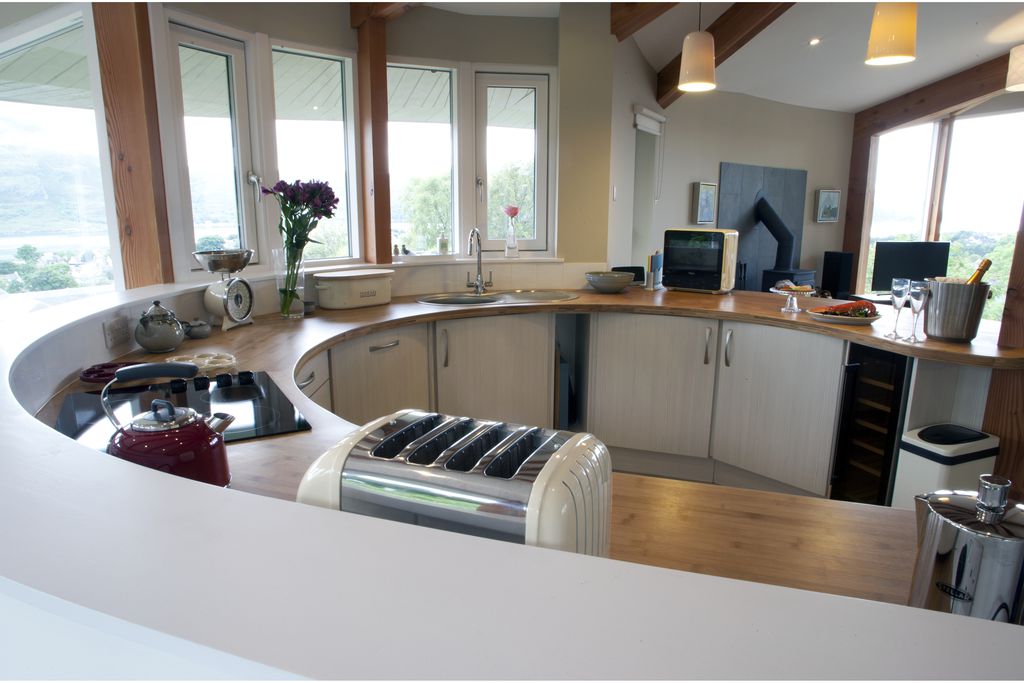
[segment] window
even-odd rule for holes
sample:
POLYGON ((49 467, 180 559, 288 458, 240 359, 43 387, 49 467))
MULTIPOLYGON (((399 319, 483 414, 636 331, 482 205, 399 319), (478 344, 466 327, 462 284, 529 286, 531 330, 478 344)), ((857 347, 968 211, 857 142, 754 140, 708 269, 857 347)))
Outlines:
POLYGON ((349 126, 346 119, 347 83, 346 62, 341 59, 275 48, 273 54, 276 148, 279 179, 322 180, 328 182, 340 200, 334 218, 321 220, 312 236, 317 241, 309 244, 304 251, 304 259, 350 258, 353 254, 351 234, 349 182, 349 126))
POLYGON ((520 209, 515 223, 520 250, 547 250, 547 78, 543 76, 526 76, 478 73, 476 77, 477 155, 478 191, 476 220, 478 225, 486 226, 485 248, 502 249, 509 230, 509 220, 503 210, 509 205, 520 209))
POLYGON ((175 25, 171 35, 176 44, 181 131, 184 142, 184 163, 180 165, 182 194, 187 198, 182 204, 183 218, 189 250, 256 248, 254 188, 247 188, 248 171, 253 168, 249 126, 244 45, 238 41, 175 25))
POLYGON ((874 244, 879 241, 919 241, 925 239, 931 188, 935 124, 930 122, 893 131, 879 136, 869 250, 866 269, 866 282, 870 285, 875 253, 874 244))
POLYGON ((271 266, 268 250, 281 246, 278 203, 261 195, 260 186, 273 186, 279 179, 328 181, 341 201, 333 218, 320 221, 303 256, 324 266, 355 257, 359 252, 356 234, 357 214, 354 197, 355 163, 351 56, 309 46, 275 41, 268 35, 237 30, 159 4, 149 5, 153 30, 154 59, 167 195, 183 200, 167 202, 177 281, 209 278, 190 255, 195 250, 247 248, 256 252, 247 269, 249 273, 268 272, 271 266))
POLYGON ((948 275, 955 277, 968 277, 982 258, 990 258, 993 263, 984 280, 992 284, 994 298, 985 307, 984 318, 1001 320, 1017 233, 1024 205, 1024 177, 1021 173, 1020 162, 1024 155, 1024 111, 997 115, 957 118, 953 124, 949 166, 942 201, 940 239, 951 242, 948 275))
POLYGON ((548 217, 550 211, 548 185, 548 94, 550 77, 545 74, 527 75, 479 71, 474 74, 471 65, 447 67, 394 65, 388 66, 389 124, 389 169, 391 180, 392 244, 414 255, 460 254, 472 228, 480 228, 483 250, 502 252, 510 226, 504 208, 511 205, 520 209, 515 222, 520 251, 544 251, 549 248, 548 217), (473 78, 458 84, 458 73, 473 73, 473 78), (460 105, 455 93, 464 95, 460 105))
POLYGON ((114 288, 114 268, 119 259, 112 252, 102 169, 106 143, 100 144, 90 68, 91 39, 80 17, 59 22, 64 26, 0 54, 0 291, 27 294, 18 300, 30 307, 41 301, 55 302, 114 288))
POLYGON ((947 274, 952 277, 968 277, 982 258, 989 258, 994 262, 985 279, 991 284, 994 297, 985 307, 984 318, 1001 320, 1016 236, 1024 206, 1024 186, 1021 182, 1019 161, 1024 155, 1024 112, 970 113, 883 134, 879 137, 867 273, 870 278, 876 241, 883 240, 941 240, 951 242, 947 274), (948 159, 944 169, 940 161, 944 155, 948 159))
POLYGON ((449 69, 394 66, 387 68, 388 82, 388 148, 391 200, 392 244, 417 255, 435 255, 449 252, 453 238, 454 212, 454 149, 453 102, 454 74, 449 69))

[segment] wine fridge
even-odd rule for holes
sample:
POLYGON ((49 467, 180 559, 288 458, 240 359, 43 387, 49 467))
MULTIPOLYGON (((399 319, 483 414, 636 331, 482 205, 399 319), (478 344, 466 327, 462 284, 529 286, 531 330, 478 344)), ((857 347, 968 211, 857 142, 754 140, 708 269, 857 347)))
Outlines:
POLYGON ((846 369, 843 400, 830 491, 831 499, 881 505, 890 505, 895 476, 896 462, 906 403, 906 380, 909 376, 912 359, 895 353, 850 343, 846 369))

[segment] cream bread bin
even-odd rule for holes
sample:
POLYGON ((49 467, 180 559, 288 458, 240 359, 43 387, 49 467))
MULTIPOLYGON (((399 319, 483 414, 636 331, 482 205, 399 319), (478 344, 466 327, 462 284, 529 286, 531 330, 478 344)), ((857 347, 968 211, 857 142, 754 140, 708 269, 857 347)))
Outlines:
POLYGON ((346 309, 386 304, 391 301, 391 276, 395 271, 388 269, 360 269, 346 271, 315 273, 314 278, 319 306, 326 309, 346 309))

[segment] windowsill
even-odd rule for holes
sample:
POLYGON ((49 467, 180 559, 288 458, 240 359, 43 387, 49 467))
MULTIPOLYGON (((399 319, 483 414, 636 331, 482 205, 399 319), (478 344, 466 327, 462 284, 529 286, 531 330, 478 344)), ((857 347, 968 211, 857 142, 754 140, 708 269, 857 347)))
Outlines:
MULTIPOLYGON (((361 262, 329 265, 315 266, 307 264, 304 269, 307 274, 321 272, 381 268, 400 268, 449 265, 475 265, 477 257, 431 256, 407 256, 403 260, 385 264, 378 264, 361 262)), ((564 259, 550 256, 531 256, 515 258, 506 258, 502 255, 490 256, 484 254, 482 260, 483 264, 507 264, 511 265, 519 263, 532 264, 557 264, 564 263, 564 259)))

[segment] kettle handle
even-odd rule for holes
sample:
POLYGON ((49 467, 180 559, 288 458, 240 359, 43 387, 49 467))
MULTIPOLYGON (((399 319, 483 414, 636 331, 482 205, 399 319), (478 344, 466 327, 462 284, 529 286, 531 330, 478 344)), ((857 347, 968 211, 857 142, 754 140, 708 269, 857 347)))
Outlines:
POLYGON ((122 427, 108 401, 108 390, 117 382, 164 378, 192 378, 198 374, 198 367, 195 363, 172 362, 162 363, 145 363, 118 368, 115 372, 114 377, 102 390, 100 396, 101 405, 108 418, 119 431, 122 427))

